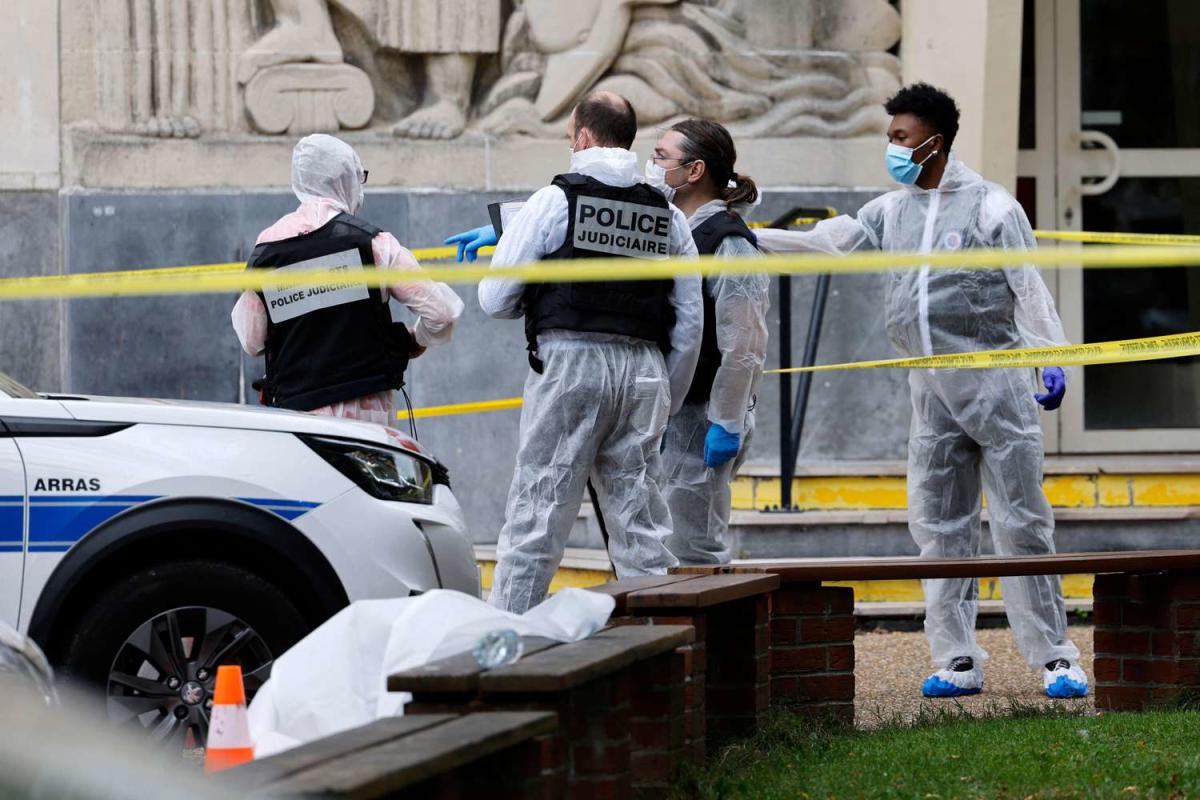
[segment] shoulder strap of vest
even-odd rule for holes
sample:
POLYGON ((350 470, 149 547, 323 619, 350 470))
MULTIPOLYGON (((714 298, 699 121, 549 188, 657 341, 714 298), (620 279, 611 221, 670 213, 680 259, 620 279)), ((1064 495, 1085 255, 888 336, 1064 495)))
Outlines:
POLYGON ((589 177, 579 173, 567 173, 556 175, 551 184, 564 189, 569 186, 577 189, 587 185, 591 180, 589 177))
POLYGON ((757 247, 757 238, 753 231, 748 227, 739 215, 731 211, 725 211, 713 215, 693 231, 693 237, 696 243, 698 251, 703 255, 710 255, 714 254, 724 239, 730 236, 739 236, 757 247))
POLYGON ((356 228, 374 238, 374 237, 383 232, 382 229, 362 219, 348 213, 344 212, 333 219, 337 222, 356 228))

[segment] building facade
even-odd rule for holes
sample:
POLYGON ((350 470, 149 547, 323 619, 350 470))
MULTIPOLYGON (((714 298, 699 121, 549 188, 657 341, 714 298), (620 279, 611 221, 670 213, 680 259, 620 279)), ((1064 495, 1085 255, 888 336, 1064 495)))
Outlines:
MULTIPOLYGON (((291 146, 305 132, 334 131, 357 147, 371 176, 363 215, 415 249, 486 221, 486 203, 529 193, 568 165, 565 116, 584 91, 609 87, 634 101, 644 128, 636 149, 647 156, 659 125, 692 114, 719 119, 736 133, 742 171, 767 190, 754 218, 767 221, 793 207, 830 207, 847 214, 890 187, 882 158, 887 120, 880 103, 903 83, 922 79, 950 90, 965 112, 956 154, 987 177, 1013 188, 1040 229, 1200 232, 1200 9, 1186 0, 900 0, 264 0, 11 0, 5 34, 0 166, 0 270, 5 277, 243 261, 258 232, 295 205, 288 187, 291 146)), ((814 382, 800 453, 799 515, 761 513, 779 500, 779 381, 764 381, 754 457, 738 487, 739 535, 744 553, 904 551, 902 477, 909 410, 903 372, 826 373, 814 382), (844 533, 866 515, 880 526, 869 543, 852 544, 844 533), (835 490, 805 494, 806 479, 835 490)), ((4 372, 41 390, 250 403, 262 364, 241 354, 229 322, 230 296, 7 302, 0 317, 4 372)), ((1120 515, 1166 492, 1158 512, 1189 506, 1194 456, 1200 449, 1200 369, 1188 359, 1078 370, 1061 414, 1045 416, 1051 476, 1081 476, 1054 501, 1079 516, 1081 530, 1123 532, 1120 515), (1129 492, 1101 479, 1116 474, 1129 492)), ((1196 330, 1200 296, 1195 270, 1062 271, 1047 273, 1072 341, 1099 341, 1196 330)), ((458 286, 468 308, 453 344, 413 363, 408 384, 418 407, 519 395, 526 368, 521 325, 484 318, 469 286, 458 286)), ((423 421, 418 433, 449 465, 479 543, 496 540, 517 437, 515 411, 423 421)), ((834 277, 817 360, 831 362, 890 356, 881 316, 883 276, 834 277)), ((813 280, 793 281, 794 331, 806 329, 813 280)), ((1171 536, 1191 535, 1191 525, 1179 523, 1171 536)))

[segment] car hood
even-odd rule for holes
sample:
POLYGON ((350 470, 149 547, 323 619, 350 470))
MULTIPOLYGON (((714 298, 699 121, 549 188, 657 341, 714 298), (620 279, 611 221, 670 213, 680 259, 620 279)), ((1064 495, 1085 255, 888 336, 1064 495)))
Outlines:
POLYGON ((59 402, 71 416, 78 420, 140 424, 173 425, 284 432, 350 439, 401 448, 430 459, 434 457, 407 434, 381 425, 336 417, 258 406, 249 406, 227 403, 156 399, 46 394, 45 398, 59 402))

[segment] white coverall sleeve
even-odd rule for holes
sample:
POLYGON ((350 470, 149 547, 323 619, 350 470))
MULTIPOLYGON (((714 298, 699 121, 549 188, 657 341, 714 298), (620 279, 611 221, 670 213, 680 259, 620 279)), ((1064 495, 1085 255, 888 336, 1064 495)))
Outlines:
MULTIPOLYGON (((1069 345, 1053 299, 1038 270, 1029 265, 1004 268, 1008 283, 1015 297, 1015 320, 1024 347, 1053 347, 1069 345)), ((1036 244, 1031 226, 1021 206, 1005 193, 1009 207, 1001 217, 993 235, 993 246, 1013 250, 1033 250, 1036 244)))
POLYGON ((265 350, 268 321, 267 311, 259 295, 252 291, 244 291, 231 312, 232 323, 243 350, 251 356, 258 356, 265 350))
MULTIPOLYGON (((752 392, 765 365, 768 339, 769 278, 765 273, 719 275, 709 281, 715 301, 716 337, 722 360, 715 377, 707 411, 707 419, 734 433, 743 433, 752 392)), ((716 253, 719 258, 739 258, 760 256, 759 252, 748 240, 730 235, 723 241, 716 253)))
MULTIPOLYGON (((464 303, 447 284, 426 280, 415 280, 410 282, 396 283, 389 287, 390 295, 408 307, 419 318, 413 328, 415 342, 422 347, 442 345, 450 341, 455 324, 463 313, 464 303)), ((420 267, 416 258, 389 233, 384 232, 377 235, 371 244, 376 263, 382 269, 392 271, 418 271, 420 267)))
POLYGON ((774 229, 763 229, 756 231, 759 248, 768 253, 783 253, 814 252, 832 255, 841 255, 864 249, 881 250, 884 205, 889 194, 866 203, 855 217, 844 215, 821 221, 808 231, 793 231, 774 229))
MULTIPOLYGON (((675 323, 670 334, 671 349, 666 360, 671 396, 671 415, 677 414, 682 406, 693 380, 702 344, 704 318, 701 277, 697 274, 677 274, 669 300, 675 311, 675 323)), ((673 257, 684 260, 695 260, 699 256, 692 233, 683 212, 671 205, 673 213, 670 252, 673 257)))
MULTIPOLYGON (((560 247, 565 239, 567 227, 568 203, 563 190, 549 185, 535 193, 513 219, 498 241, 491 263, 492 270, 537 262, 560 247)), ((479 303, 483 311, 494 318, 505 319, 516 319, 522 316, 521 302, 526 285, 518 280, 489 276, 481 281, 478 290, 479 303)))

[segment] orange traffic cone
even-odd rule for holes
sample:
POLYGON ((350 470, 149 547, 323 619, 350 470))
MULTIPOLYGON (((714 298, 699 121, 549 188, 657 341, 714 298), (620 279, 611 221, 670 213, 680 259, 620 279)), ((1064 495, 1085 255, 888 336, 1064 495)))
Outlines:
POLYGON ((240 666, 219 666, 218 668, 205 755, 205 773, 218 772, 253 760, 254 752, 249 732, 244 685, 240 666))

